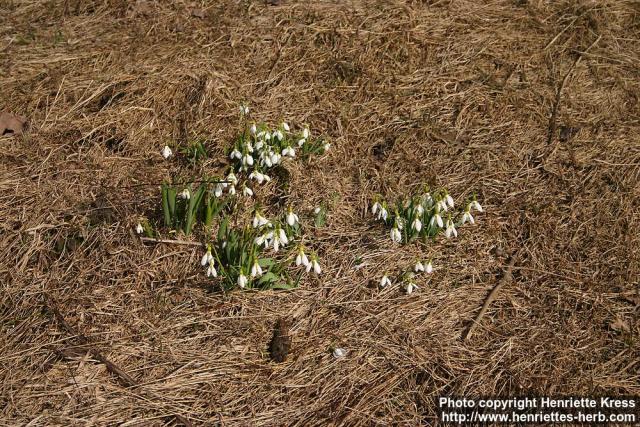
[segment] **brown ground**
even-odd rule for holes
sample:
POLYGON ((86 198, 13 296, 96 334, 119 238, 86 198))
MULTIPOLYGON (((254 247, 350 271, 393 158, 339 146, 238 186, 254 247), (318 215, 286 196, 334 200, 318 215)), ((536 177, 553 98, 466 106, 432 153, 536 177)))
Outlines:
MULTIPOLYGON (((640 248, 640 6, 633 0, 375 1, 260 1, 164 2, 0 0, 0 109, 27 116, 32 126, 25 136, 0 136, 0 425, 162 425, 178 413, 196 425, 413 425, 435 422, 437 398, 442 395, 636 395, 640 394, 639 296, 640 248), (143 246, 131 231, 140 214, 157 214, 159 188, 136 183, 158 183, 171 174, 191 172, 177 161, 166 162, 158 155, 165 142, 205 136, 216 159, 236 130, 238 103, 247 100, 257 119, 310 124, 313 131, 332 140, 332 151, 305 166, 292 164, 289 200, 306 212, 324 200, 330 203, 328 226, 317 231, 314 244, 325 270, 320 279, 307 278, 296 291, 218 293, 209 287, 197 262, 203 251, 189 246, 143 246), (462 228, 460 238, 422 249, 410 245, 398 251, 365 211, 375 193, 404 194, 424 182, 448 188, 458 200, 475 191, 486 208, 475 227, 462 228), (437 272, 412 295, 370 286, 389 265, 409 265, 418 253, 434 257, 437 272), (54 318, 44 296, 49 294, 68 323, 91 339, 94 346, 141 385, 125 387, 54 318), (460 339, 496 282, 510 252, 516 256, 512 282, 505 285, 467 342, 460 339), (270 361, 267 351, 276 319, 282 315, 290 322, 291 354, 283 364, 270 361), (335 361, 328 350, 336 344, 349 350, 347 359, 335 361), (358 256, 366 263, 354 270, 358 256)), ((216 172, 220 166, 211 160, 204 168, 216 172)))

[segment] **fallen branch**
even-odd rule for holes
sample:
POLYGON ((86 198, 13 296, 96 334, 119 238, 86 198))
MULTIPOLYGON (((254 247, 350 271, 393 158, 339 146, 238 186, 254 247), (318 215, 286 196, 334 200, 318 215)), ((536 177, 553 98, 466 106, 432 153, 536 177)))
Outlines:
POLYGON ((504 270, 502 277, 486 298, 480 310, 475 319, 463 335, 461 340, 466 341, 476 328, 482 319, 489 306, 496 298, 498 293, 503 286, 512 280, 512 272, 515 262, 515 256, 511 256, 509 262, 504 270))
POLYGON ((198 242, 187 241, 181 240, 159 239, 145 237, 141 237, 140 240, 144 243, 155 243, 170 244, 177 245, 200 246, 206 246, 202 243, 198 242))
MULTIPOLYGON (((87 351, 99 362, 104 364, 109 372, 118 378, 119 382, 126 387, 135 387, 139 386, 136 380, 125 371, 105 357, 101 352, 91 345, 90 340, 83 334, 75 330, 64 318, 58 309, 56 304, 48 295, 46 298, 46 307, 54 316, 59 325, 69 334, 75 336, 82 345, 87 347, 87 351)), ((181 415, 174 414, 170 416, 177 422, 187 427, 192 427, 191 422, 181 415)))
POLYGON ((570 75, 581 60, 584 54, 585 54, 594 46, 598 43, 602 36, 598 36, 598 37, 586 50, 582 52, 578 52, 578 57, 574 61, 566 73, 557 90, 556 95, 549 122, 548 131, 547 144, 550 145, 553 141, 553 139, 556 133, 557 123, 557 116, 561 99, 562 91, 570 75))

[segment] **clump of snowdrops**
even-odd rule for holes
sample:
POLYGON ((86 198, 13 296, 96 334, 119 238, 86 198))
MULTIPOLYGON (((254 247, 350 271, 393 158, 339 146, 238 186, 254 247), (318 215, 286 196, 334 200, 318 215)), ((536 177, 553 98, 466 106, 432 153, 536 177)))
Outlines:
MULTIPOLYGON (((285 211, 271 218, 266 215, 255 198, 256 187, 272 181, 269 170, 279 165, 327 152, 331 144, 321 139, 312 137, 309 127, 305 125, 295 130, 285 121, 275 126, 249 121, 249 107, 242 105, 240 109, 240 132, 227 153, 230 165, 224 176, 199 179, 197 187, 193 182, 186 184, 163 184, 161 189, 164 226, 171 230, 179 230, 188 235, 201 224, 204 231, 206 249, 200 260, 204 275, 219 281, 225 289, 239 288, 286 289, 297 286, 303 273, 321 274, 322 270, 318 256, 303 245, 304 237, 303 219, 297 214, 293 206, 288 206, 285 211), (242 218, 252 217, 248 223, 242 223, 242 218)), ((206 158, 207 154, 203 144, 197 144, 190 152, 189 159, 206 158)), ((153 234, 146 222, 135 227, 138 233, 153 234)), ((172 148, 165 146, 161 154, 167 160, 173 156, 172 148)))

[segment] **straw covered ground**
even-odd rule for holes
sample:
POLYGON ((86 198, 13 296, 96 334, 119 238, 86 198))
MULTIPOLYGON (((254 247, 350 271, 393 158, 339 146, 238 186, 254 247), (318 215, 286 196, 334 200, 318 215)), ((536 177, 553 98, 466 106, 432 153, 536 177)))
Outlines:
POLYGON ((27 117, 30 126, 22 136, 8 131, 0 139, 0 413, 1 425, 222 425, 227 426, 436 424, 438 396, 595 395, 640 395, 639 306, 640 232, 640 5, 633 0, 359 1, 228 0, 195 2, 100 0, 1 0, 0 5, 0 110, 27 117), (317 204, 329 205, 327 226, 310 230, 324 273, 304 277, 297 290, 220 293, 198 264, 204 250, 189 245, 143 244, 133 230, 140 215, 161 216, 159 183, 173 175, 194 172, 178 155, 166 162, 160 154, 162 146, 204 136, 211 158, 198 167, 209 173, 224 173, 224 154, 238 128, 238 104, 248 102, 253 119, 311 125, 312 134, 325 136, 332 144, 330 151, 307 162, 287 162, 289 187, 274 199, 266 186, 256 196, 265 205, 292 203, 305 221, 317 204), (461 227, 458 239, 439 238, 431 245, 392 245, 388 231, 370 215, 372 197, 406 195, 425 184, 447 188, 459 204, 474 191, 485 209, 474 226, 461 227), (380 290, 377 286, 383 271, 411 265, 417 257, 434 259, 435 273, 417 277, 418 290, 407 296, 398 285, 380 290), (291 350, 285 363, 272 362, 267 348, 279 317, 290 323, 291 350), (462 339, 512 257, 515 264, 472 334, 462 339), (329 350, 338 345, 348 354, 338 361, 329 350))

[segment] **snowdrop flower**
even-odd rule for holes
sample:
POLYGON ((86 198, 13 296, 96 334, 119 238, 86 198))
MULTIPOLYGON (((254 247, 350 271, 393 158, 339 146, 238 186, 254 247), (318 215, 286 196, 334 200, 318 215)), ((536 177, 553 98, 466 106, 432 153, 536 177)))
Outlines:
POLYGON ((282 131, 278 130, 276 130, 273 135, 274 135, 275 139, 276 138, 280 141, 282 141, 284 139, 284 135, 283 135, 282 131))
POLYGON ((335 348, 332 352, 333 357, 337 359, 339 359, 343 358, 347 355, 347 351, 345 349, 341 348, 335 348))
POLYGON ((298 250, 298 254, 297 254, 295 262, 296 266, 304 265, 306 267, 311 264, 310 263, 310 262, 304 251, 302 246, 300 246, 298 250))
POLYGON ((279 153, 275 153, 271 152, 270 155, 270 159, 272 164, 275 165, 281 162, 281 156, 279 153))
POLYGON ((425 267, 425 270, 424 270, 427 274, 431 274, 433 271, 433 267, 432 262, 430 259, 425 267))
POLYGON ((412 294, 414 290, 418 289, 417 285, 411 282, 409 282, 406 287, 406 294, 408 295, 412 294))
POLYGON ((220 184, 217 184, 215 189, 214 191, 214 195, 219 198, 220 197, 222 196, 224 186, 222 183, 218 183, 220 184))
POLYGON ((245 288, 245 287, 248 283, 248 278, 245 276, 243 271, 241 270, 237 280, 237 283, 240 288, 245 288))
POLYGON ((280 246, 284 247, 288 243, 288 239, 284 230, 283 229, 278 227, 274 232, 273 235, 272 242, 274 250, 276 253, 278 251, 280 246))
POLYGON ((314 212, 316 215, 320 213, 321 211, 321 207, 316 207, 315 209, 314 207, 314 212))
POLYGON ((226 179, 226 180, 233 185, 237 185, 238 181, 238 180, 235 174, 234 174, 232 170, 228 175, 226 179))
POLYGON ((439 208, 438 210, 437 208, 435 213, 432 217, 430 221, 430 226, 433 227, 437 224, 438 227, 443 228, 444 224, 442 218, 439 213, 439 208))
POLYGON ((201 260, 201 264, 203 267, 210 263, 210 262, 214 260, 214 258, 212 255, 211 251, 211 247, 210 244, 207 248, 207 251, 203 256, 201 260))
POLYGON ((213 259, 212 258, 209 262, 208 267, 206 273, 207 277, 217 277, 217 271, 215 268, 213 259))
POLYGON ((414 269, 414 270, 417 274, 417 272, 424 272, 425 270, 425 268, 421 261, 419 261, 415 264, 414 269))
POLYGON ((242 162, 245 166, 246 165, 252 166, 254 163, 253 157, 249 154, 248 153, 242 158, 242 162))
POLYGON ((293 212, 291 207, 289 207, 288 212, 286 216, 286 221, 288 225, 292 227, 299 222, 299 218, 298 215, 293 212))
POLYGON ((418 216, 422 216, 424 213, 424 209, 422 205, 420 204, 418 204, 415 209, 416 212, 418 216))
POLYGON ((417 232, 419 233, 421 231, 422 227, 422 223, 418 217, 416 217, 413 222, 412 224, 412 228, 417 232))
POLYGON ((318 262, 317 256, 316 255, 312 255, 312 257, 311 261, 306 267, 306 272, 310 272, 312 268, 313 269, 315 274, 317 275, 321 274, 321 268, 318 262))
POLYGON ((378 211, 378 210, 382 208, 382 205, 377 201, 376 200, 372 206, 372 212, 374 216, 378 211))
POLYGON ((190 199, 190 192, 188 188, 185 188, 182 192, 178 194, 179 197, 183 199, 188 200, 190 199))
POLYGON ((256 150, 259 150, 263 148, 264 144, 265 144, 263 140, 257 140, 254 146, 256 150))
POLYGON ((254 150, 252 144, 248 140, 245 144, 245 146, 247 150, 247 151, 252 153, 254 150))
POLYGON ((236 148, 233 148, 235 149, 231 152, 230 157, 232 160, 236 158, 239 159, 243 158, 242 157, 242 155, 240 151, 236 148))
POLYGON ((282 155, 284 156, 288 156, 292 158, 295 158, 296 156, 294 148, 290 147, 285 147, 282 151, 282 155))
POLYGON ((236 193, 236 189, 234 185, 231 185, 229 188, 229 194, 231 195, 235 195, 236 193))
POLYGON ((297 144, 300 148, 301 147, 305 144, 306 140, 307 139, 302 138, 298 140, 297 144))
POLYGON ((427 193, 423 198, 423 205, 424 203, 425 207, 430 208, 433 204, 433 199, 431 195, 432 194, 427 193))
POLYGON ((302 136, 304 139, 308 139, 310 135, 310 131, 308 127, 305 126, 304 130, 303 128, 302 136))
POLYGON ((252 223, 253 227, 256 228, 264 226, 268 224, 269 224, 269 220, 267 220, 264 216, 263 217, 259 211, 256 211, 252 223))
POLYGON ((380 209, 378 213, 377 219, 379 220, 382 219, 383 221, 387 221, 388 215, 388 211, 386 207, 386 203, 381 204, 383 205, 379 205, 380 209))
POLYGON ((242 192, 244 196, 251 197, 253 196, 253 192, 250 188, 245 185, 243 185, 243 189, 242 192))
POLYGON ((324 152, 328 152, 331 146, 331 144, 327 142, 327 143, 324 144, 323 148, 324 152))
POLYGON ((479 202, 477 200, 473 200, 470 204, 470 207, 475 209, 479 212, 483 212, 483 209, 479 202))
POLYGON ((244 105, 240 105, 239 108, 241 115, 247 115, 249 112, 250 111, 248 106, 244 105))
POLYGON ((454 208, 454 201, 452 197, 447 193, 446 192, 445 200, 449 208, 454 208))
POLYGON ((395 226, 400 230, 402 230, 404 225, 403 220, 399 215, 397 211, 395 213, 395 226))
POLYGON ((402 239, 402 237, 400 231, 397 227, 393 227, 390 233, 390 234, 392 241, 396 243, 400 243, 402 239))
POLYGON ((255 123, 252 123, 251 127, 250 128, 250 133, 253 135, 255 135, 257 131, 257 128, 255 123))
POLYGON ((254 243, 259 246, 263 245, 263 243, 265 248, 266 248, 270 245, 270 241, 273 237, 273 232, 269 231, 255 238, 254 243))
POLYGON ((272 135, 269 131, 266 131, 264 135, 264 139, 268 141, 271 139, 272 135))
POLYGON ((470 222, 471 224, 475 224, 475 220, 470 211, 470 204, 465 211, 462 217, 461 221, 461 225, 463 225, 467 222, 470 222))
POLYGON ((282 123, 282 127, 285 131, 289 132, 290 130, 290 125, 289 127, 288 123, 284 122, 282 123))
POLYGON ((257 259, 255 259, 253 265, 251 269, 251 278, 259 277, 262 276, 263 272, 263 271, 259 264, 257 259))
POLYGON ((162 151, 162 156, 166 159, 167 159, 173 154, 171 148, 167 145, 165 145, 162 151))
POLYGON ((453 235, 455 238, 458 235, 457 230, 456 230, 452 220, 448 218, 447 222, 447 226, 445 231, 445 235, 448 239, 449 238, 453 235))
POLYGON ((260 164, 269 168, 273 166, 273 163, 271 159, 271 155, 272 153, 264 151, 260 154, 260 164))
POLYGON ((445 212, 448 210, 448 206, 445 199, 442 199, 437 202, 437 206, 440 210, 445 212))
POLYGON ((136 226, 135 230, 137 234, 142 234, 144 231, 144 229, 141 223, 138 223, 136 226))
POLYGON ((391 286, 392 283, 391 282, 387 275, 385 274, 382 278, 380 282, 380 287, 383 288, 387 286, 391 286))

